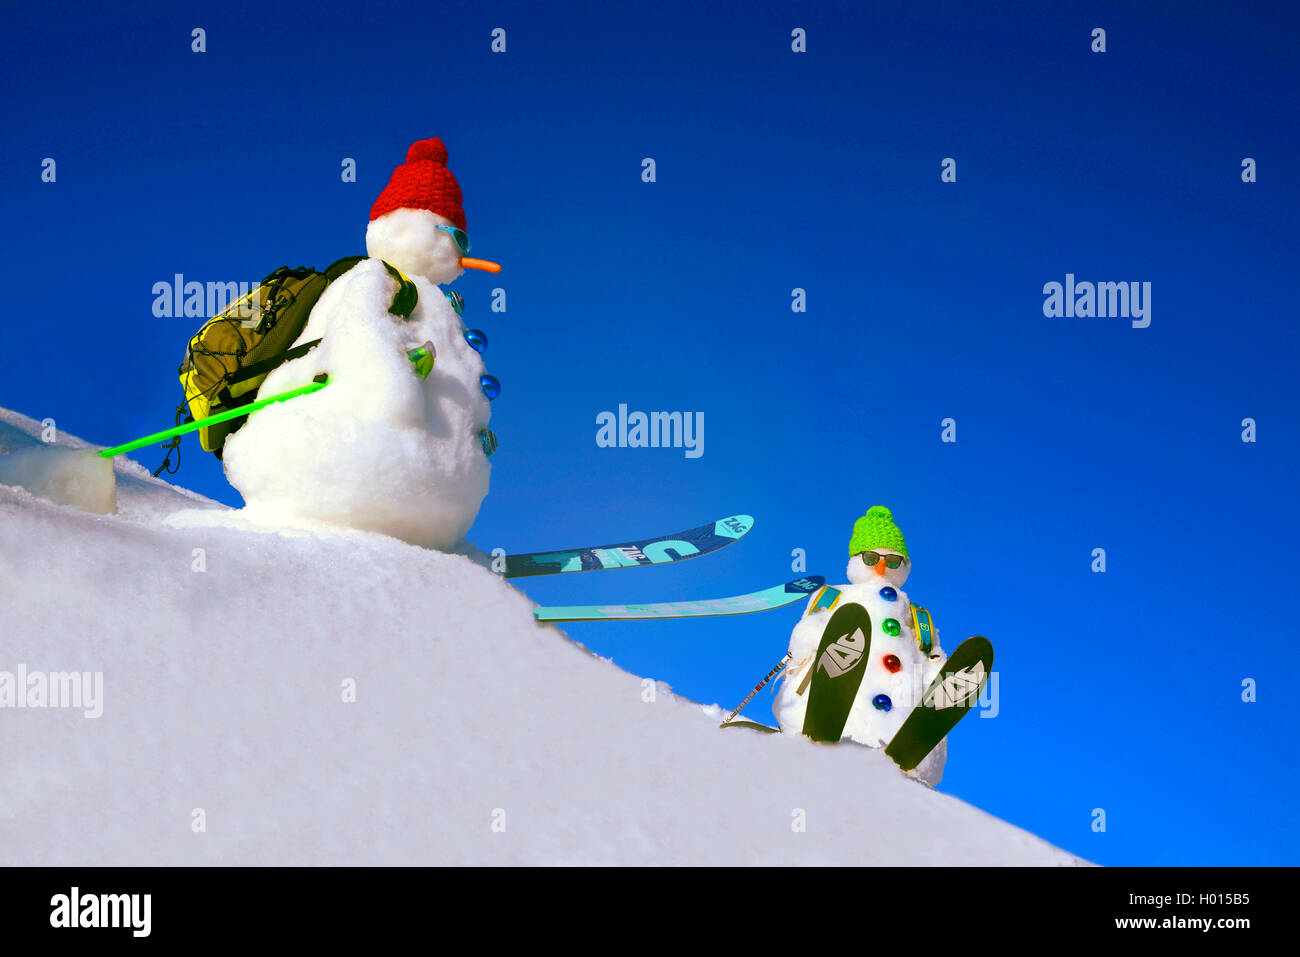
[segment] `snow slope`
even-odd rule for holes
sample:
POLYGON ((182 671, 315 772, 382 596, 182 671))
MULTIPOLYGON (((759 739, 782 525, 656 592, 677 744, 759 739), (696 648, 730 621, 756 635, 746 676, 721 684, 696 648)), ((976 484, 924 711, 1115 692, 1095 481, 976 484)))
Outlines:
MULTIPOLYGON (((1077 864, 1075 857, 973 807, 905 778, 877 751, 717 728, 718 712, 676 697, 661 682, 647 703, 642 681, 569 641, 557 628, 535 624, 527 596, 468 557, 431 552, 371 533, 281 535, 218 525, 177 527, 162 520, 177 509, 225 509, 118 459, 119 514, 98 516, 45 502, 16 487, 0 486, 0 671, 103 672, 102 715, 93 719, 77 709, 0 707, 0 864, 89 865, 112 864, 1077 864), (346 682, 355 682, 355 702, 344 701, 346 682)), ((35 443, 39 424, 0 409, 0 453, 35 443)))

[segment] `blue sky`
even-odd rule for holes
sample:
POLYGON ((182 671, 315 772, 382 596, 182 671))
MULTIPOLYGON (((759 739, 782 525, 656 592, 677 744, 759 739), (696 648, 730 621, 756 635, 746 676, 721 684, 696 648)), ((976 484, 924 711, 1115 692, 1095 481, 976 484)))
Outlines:
MULTIPOLYGON (((179 389, 174 373, 196 321, 153 316, 153 285, 178 273, 199 282, 253 280, 284 263, 321 265, 362 250, 368 209, 412 140, 441 136, 463 190, 475 254, 504 264, 500 278, 474 272, 457 281, 469 323, 489 333, 488 368, 502 380, 492 487, 471 537, 485 549, 538 550, 642 537, 745 511, 759 520, 749 538, 721 554, 673 568, 524 582, 541 604, 661 600, 742 593, 789 578, 792 549, 806 549, 809 570, 842 582, 852 521, 874 503, 892 507, 915 560, 908 593, 932 611, 946 647, 979 632, 996 644, 1001 714, 967 720, 953 733, 944 789, 1102 864, 1297 864, 1296 829, 1262 830, 1259 814, 1296 789, 1296 708, 1286 704, 1296 663, 1295 322, 1297 95, 1294 9, 1186 3, 996 4, 656 4, 282 4, 172 4, 129 10, 93 4, 4 9, 3 260, 8 319, 0 327, 0 404, 109 445, 170 425, 179 389), (1043 317, 1043 283, 1081 280, 1151 282, 1152 323, 1043 317), (618 408, 705 413, 705 450, 597 448, 596 415, 618 408), (1107 29, 1107 53, 1089 52, 1092 28, 1107 29), (190 52, 191 28, 207 29, 207 53, 190 52), (1258 183, 1241 182, 1242 158, 1258 161, 1258 183), (57 183, 40 182, 42 158, 57 160, 57 183), (957 159, 957 182, 939 182, 944 157, 957 159), (792 28, 807 30, 807 53, 790 51, 792 28), (357 160, 358 183, 340 181, 345 157, 357 160), (1258 442, 1241 442, 1243 418, 1257 420, 1258 442), (807 290, 807 312, 791 312, 792 289, 807 290), (488 48, 495 27, 506 29, 507 53, 488 48), (1089 570, 1096 547, 1107 549, 1106 574, 1089 570), (1258 702, 1241 702, 1242 680, 1258 682, 1258 702), (957 442, 939 442, 945 417, 956 420, 957 442), (656 160, 657 182, 641 182, 644 157, 656 160), (506 290, 507 312, 489 308, 496 286, 506 290), (1093 809, 1106 810, 1106 833, 1091 831, 1093 809)), ((691 698, 733 706, 783 654, 795 610, 732 619, 571 625, 570 636, 691 698)), ((235 505, 239 498, 191 438, 178 482, 235 505)), ((766 691, 747 712, 770 720, 766 691)))

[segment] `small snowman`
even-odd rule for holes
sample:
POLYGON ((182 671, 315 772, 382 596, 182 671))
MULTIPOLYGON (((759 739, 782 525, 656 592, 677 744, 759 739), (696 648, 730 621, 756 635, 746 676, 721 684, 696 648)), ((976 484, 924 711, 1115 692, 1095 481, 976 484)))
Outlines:
POLYGON ((486 372, 481 352, 487 347, 485 334, 462 323, 463 298, 438 287, 457 279, 465 268, 499 272, 497 264, 471 258, 460 187, 447 167, 447 150, 437 138, 415 142, 372 208, 366 238, 368 255, 332 282, 315 305, 297 343, 321 342, 304 356, 280 366, 268 376, 261 394, 274 394, 325 378, 329 388, 263 409, 225 443, 224 463, 228 478, 245 498, 247 517, 279 525, 339 526, 383 533, 421 546, 449 550, 460 547, 489 488, 490 457, 498 440, 488 428, 491 402, 501 384, 486 372))
MULTIPOLYGON (((849 547, 850 559, 847 568, 848 585, 829 586, 812 595, 802 618, 793 629, 789 644, 790 660, 772 709, 783 733, 802 733, 813 669, 813 662, 831 612, 845 602, 863 605, 872 621, 869 659, 841 738, 875 748, 885 747, 914 708, 947 659, 927 611, 912 604, 902 587, 912 569, 904 538, 887 507, 874 505, 855 523, 849 547)), ((941 780, 946 754, 946 738, 910 773, 933 786, 941 780)))

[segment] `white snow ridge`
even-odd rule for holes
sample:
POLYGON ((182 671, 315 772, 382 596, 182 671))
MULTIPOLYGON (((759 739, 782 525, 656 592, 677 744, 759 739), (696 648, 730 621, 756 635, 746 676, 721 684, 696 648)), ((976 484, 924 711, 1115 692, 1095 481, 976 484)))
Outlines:
MULTIPOLYGON (((529 598, 469 557, 430 551, 369 531, 276 534, 231 524, 168 525, 165 516, 184 509, 223 507, 149 476, 140 466, 118 459, 117 514, 99 515, 52 503, 11 485, 0 491, 0 865, 436 864, 1076 864, 1074 856, 962 802, 909 780, 877 751, 718 728, 719 713, 673 695, 662 684, 654 702, 644 702, 642 681, 533 621, 529 598), (102 674, 101 715, 58 700, 55 675, 102 674), (44 695, 14 685, 19 672, 49 676, 44 695)), ((39 424, 0 410, 0 454, 35 445, 39 424)))

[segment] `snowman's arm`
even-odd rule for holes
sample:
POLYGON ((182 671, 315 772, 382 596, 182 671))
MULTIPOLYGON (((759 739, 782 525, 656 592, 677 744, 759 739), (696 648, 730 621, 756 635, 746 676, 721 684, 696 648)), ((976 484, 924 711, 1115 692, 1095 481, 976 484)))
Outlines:
POLYGON ((786 678, 796 678, 811 662, 816 653, 832 610, 839 600, 840 590, 831 586, 825 586, 809 595, 802 615, 792 631, 788 649, 792 659, 786 670, 786 678))
POLYGON ((942 647, 940 631, 932 618, 932 631, 933 635, 932 640, 931 655, 937 654, 942 655, 945 660, 947 656, 942 647))
POLYGON ((801 678, 815 655, 827 622, 830 618, 828 614, 810 613, 814 594, 804 615, 796 623, 791 633, 788 650, 791 657, 783 678, 787 683, 793 681, 797 689, 802 683, 801 678))
POLYGON ((389 313, 402 319, 409 319, 418 304, 418 292, 415 285, 408 276, 386 261, 380 260, 371 260, 380 262, 394 284, 394 294, 388 309, 389 313))

